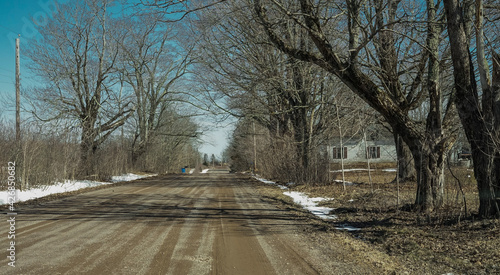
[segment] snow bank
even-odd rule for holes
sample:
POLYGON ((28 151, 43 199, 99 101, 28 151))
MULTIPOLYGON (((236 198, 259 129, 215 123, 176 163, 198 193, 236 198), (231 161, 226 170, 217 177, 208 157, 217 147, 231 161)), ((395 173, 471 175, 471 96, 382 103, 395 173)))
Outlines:
MULTIPOLYGON (((337 216, 330 213, 335 209, 328 207, 317 206, 319 202, 333 200, 333 198, 324 198, 320 197, 310 198, 305 194, 301 192, 292 191, 290 192, 285 192, 282 194, 289 196, 293 199, 295 203, 301 205, 305 209, 309 211, 315 215, 323 219, 330 220, 337 219, 337 216)), ((343 224, 335 227, 335 229, 339 230, 356 231, 361 230, 360 228, 354 227, 347 224, 343 224)))
POLYGON ((354 231, 358 231, 362 229, 356 227, 350 226, 346 224, 345 224, 335 227, 335 229, 340 230, 354 231))
MULTIPOLYGON (((298 204, 315 215, 323 219, 330 220, 337 219, 337 216, 330 213, 335 209, 328 207, 318 206, 318 203, 324 201, 333 200, 333 198, 325 198, 319 197, 309 198, 306 194, 302 192, 292 191, 286 191, 282 193, 288 196, 293 199, 294 203, 298 204)), ((284 190, 288 189, 288 187, 266 179, 261 178, 257 175, 253 175, 253 179, 254 178, 264 183, 274 185, 284 190)), ((346 224, 345 224, 334 227, 339 230, 356 231, 361 229, 359 228, 353 227, 346 224)), ((289 186, 295 183, 288 183, 289 186)), ((353 183, 347 182, 345 184, 351 184, 353 183)))
POLYGON ((210 169, 203 169, 201 173, 207 173, 209 170, 210 169))
MULTIPOLYGON (((365 168, 353 168, 351 169, 344 169, 343 171, 346 172, 366 172, 369 170, 365 168)), ((398 170, 395 168, 388 168, 386 169, 380 169, 380 171, 387 172, 395 172, 398 170)), ((334 173, 341 173, 342 171, 343 170, 332 170, 329 172, 334 173)), ((379 169, 370 169, 370 171, 376 171, 379 169)))
MULTIPOLYGON (((311 212, 321 218, 326 219, 334 219, 337 217, 334 215, 329 215, 330 211, 334 210, 333 208, 316 206, 319 202, 328 200, 332 200, 334 198, 322 198, 318 197, 314 198, 310 198, 305 194, 301 192, 293 191, 287 191, 283 193, 283 194, 288 196, 292 198, 295 203, 301 205, 305 209, 311 212)), ((257 175, 255 175, 252 177, 264 183, 274 185, 278 187, 283 190, 287 190, 290 189, 286 186, 278 184, 275 182, 262 178, 257 175)), ((291 183, 287 185, 292 185, 295 183, 291 183)))
POLYGON ((152 176, 156 176, 156 174, 146 175, 140 175, 129 173, 124 175, 118 176, 114 176, 112 177, 112 181, 113 183, 117 182, 126 181, 130 181, 146 177, 152 176))
POLYGON ((338 180, 332 180, 333 182, 342 183, 343 185, 344 181, 346 185, 351 186, 355 184, 353 182, 338 180))
MULTIPOLYGON (((111 184, 116 182, 125 181, 129 181, 134 180, 145 177, 153 176, 155 175, 145 175, 127 174, 120 176, 113 176, 111 182, 102 182, 85 180, 81 181, 70 180, 66 180, 62 183, 58 182, 52 185, 38 188, 34 188, 22 191, 16 190, 16 202, 20 202, 38 198, 46 196, 53 194, 75 191, 84 188, 93 187, 103 185, 111 184)), ((8 196, 7 191, 0 191, 0 205, 7 203, 7 198, 8 196)))
POLYGON ((289 187, 282 185, 278 184, 275 182, 271 181, 261 178, 257 175, 255 175, 252 177, 264 183, 274 185, 278 187, 283 190, 289 189, 287 188, 289 187))
POLYGON ((285 192, 283 194, 288 196, 292 198, 295 203, 301 205, 305 209, 309 211, 315 215, 323 219, 335 219, 338 217, 329 213, 335 209, 328 207, 317 206, 319 202, 330 200, 333 200, 333 198, 324 198, 320 197, 310 198, 304 193, 295 191, 285 192))
MULTIPOLYGON (((346 172, 355 172, 368 171, 368 169, 364 168, 354 168, 350 169, 344 169, 343 171, 346 172)), ((333 173, 341 173, 342 171, 343 170, 333 170, 329 172, 333 173)), ((375 171, 375 169, 370 169, 370 171, 375 171)))

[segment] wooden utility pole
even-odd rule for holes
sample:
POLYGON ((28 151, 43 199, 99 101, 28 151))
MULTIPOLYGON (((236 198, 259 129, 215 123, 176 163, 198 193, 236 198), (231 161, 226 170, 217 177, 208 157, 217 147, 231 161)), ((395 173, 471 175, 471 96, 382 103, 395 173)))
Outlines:
POLYGON ((20 44, 20 37, 16 38, 16 47, 15 51, 16 57, 15 63, 16 61, 16 84, 15 82, 16 90, 16 141, 19 145, 21 140, 21 136, 20 123, 21 123, 20 116, 20 50, 19 52, 20 44))
POLYGON ((253 135, 253 143, 254 163, 253 168, 255 174, 257 171, 257 149, 256 138, 256 134, 255 121, 252 121, 253 135))

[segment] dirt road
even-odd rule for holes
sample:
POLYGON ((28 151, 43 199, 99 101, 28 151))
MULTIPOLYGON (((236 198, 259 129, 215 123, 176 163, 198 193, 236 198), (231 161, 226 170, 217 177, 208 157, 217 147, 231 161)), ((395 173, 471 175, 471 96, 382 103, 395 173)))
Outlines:
MULTIPOLYGON (((96 274, 333 274, 370 273, 369 257, 359 259, 359 263, 349 262, 338 248, 333 247, 315 234, 310 234, 307 218, 299 217, 292 211, 281 209, 263 199, 253 188, 254 184, 243 178, 229 174, 216 173, 212 174, 165 176, 141 180, 118 186, 87 192, 34 206, 21 206, 16 217, 15 248, 16 256, 15 267, 8 266, 10 260, 3 255, 0 262, 0 274, 73 274, 77 273, 96 274)), ((9 246, 9 222, 0 222, 0 246, 5 256, 9 246)))

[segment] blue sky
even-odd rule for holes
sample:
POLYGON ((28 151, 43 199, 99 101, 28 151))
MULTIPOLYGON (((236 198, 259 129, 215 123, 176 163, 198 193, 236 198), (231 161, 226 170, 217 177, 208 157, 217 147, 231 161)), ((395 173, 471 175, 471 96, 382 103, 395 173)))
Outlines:
MULTIPOLYGON (((27 63, 23 56, 23 49, 29 46, 29 40, 35 38, 37 34, 36 29, 36 24, 45 24, 46 20, 50 18, 55 11, 57 3, 63 3, 67 0, 24 0, 12 1, 0 0, 0 56, 1 60, 0 65, 0 117, 8 121, 13 121, 14 115, 13 111, 14 107, 13 101, 15 94, 15 38, 20 34, 21 44, 20 48, 21 58, 21 84, 26 87, 30 85, 30 74, 23 65, 27 63), (6 99, 10 99, 7 106, 3 105, 6 99)), ((211 133, 207 133, 206 142, 200 149, 203 153, 219 155, 227 144, 227 129, 220 128, 211 133)))
MULTIPOLYGON (((45 24, 55 11, 56 7, 54 0, 22 0, 20 1, 0 1, 0 56, 1 60, 0 65, 0 98, 3 102, 7 98, 15 96, 15 38, 20 34, 21 44, 20 48, 21 56, 21 81, 22 85, 29 84, 29 75, 26 69, 23 68, 24 61, 22 52, 24 48, 29 46, 29 40, 37 36, 36 24, 45 24)), ((5 107, 12 107, 1 105, 0 114, 3 118, 9 120, 13 115, 11 108, 5 109, 5 107)), ((66 1, 57 1, 60 3, 66 1)))

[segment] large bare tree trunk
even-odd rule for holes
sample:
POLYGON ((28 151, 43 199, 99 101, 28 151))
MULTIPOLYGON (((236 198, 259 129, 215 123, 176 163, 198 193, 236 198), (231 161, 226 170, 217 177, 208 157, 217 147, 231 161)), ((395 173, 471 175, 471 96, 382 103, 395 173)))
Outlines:
POLYGON ((96 135, 95 137, 94 125, 89 121, 85 121, 82 126, 82 131, 80 143, 80 161, 78 175, 80 177, 85 178, 90 176, 96 174, 96 158, 95 154, 97 150, 97 147, 95 143, 96 135))
POLYGON ((309 165, 309 159, 308 144, 309 140, 308 135, 308 120, 305 106, 308 106, 308 101, 304 73, 300 67, 300 63, 297 59, 292 61, 293 81, 294 93, 287 99, 290 103, 291 115, 294 132, 293 134, 297 150, 297 157, 299 161, 300 169, 304 172, 299 176, 301 180, 306 180, 302 177, 307 174, 307 170, 309 165))
POLYGON ((426 144, 422 144, 417 148, 412 148, 414 157, 417 176, 417 190, 415 202, 416 207, 422 210, 431 211, 442 206, 443 200, 445 152, 444 148, 440 144, 434 145, 427 143, 426 144))
POLYGON ((32 42, 33 46, 26 53, 32 61, 34 72, 43 79, 42 84, 32 94, 35 99, 34 105, 39 107, 34 109, 38 117, 46 121, 62 119, 66 121, 71 120, 81 129, 79 176, 85 177, 96 173, 96 164, 95 154, 98 146, 102 144, 110 134, 124 123, 130 116, 134 110, 128 103, 123 104, 121 97, 117 97, 113 80, 116 66, 115 62, 119 51, 110 36, 116 34, 107 8, 109 1, 79 1, 75 4, 61 4, 53 17, 49 19, 45 25, 39 27, 40 36, 32 42))
MULTIPOLYGON (((500 194, 500 188, 498 175, 500 168, 499 162, 500 150, 497 139, 500 132, 499 122, 500 92, 498 87, 491 89, 483 87, 482 101, 480 100, 469 45, 469 37, 466 33, 464 14, 457 0, 444 0, 445 9, 454 70, 456 97, 455 102, 459 111, 459 115, 467 137, 471 145, 475 177, 477 182, 480 204, 479 215, 483 217, 500 216, 498 201, 500 194)), ((498 63, 497 66, 494 74, 498 76, 498 63)), ((498 77, 494 80, 498 84, 498 77)))
POLYGON ((397 156, 399 163, 398 169, 397 173, 400 181, 416 181, 416 172, 415 165, 411 150, 405 142, 403 142, 401 138, 398 138, 398 134, 394 133, 394 138, 396 146, 397 156))

